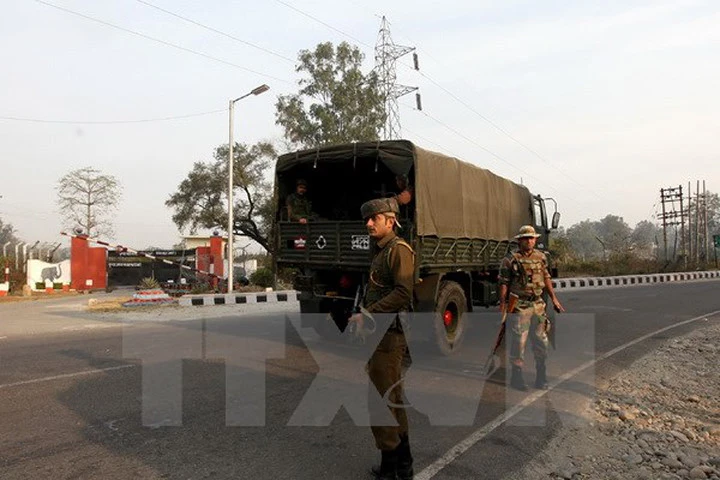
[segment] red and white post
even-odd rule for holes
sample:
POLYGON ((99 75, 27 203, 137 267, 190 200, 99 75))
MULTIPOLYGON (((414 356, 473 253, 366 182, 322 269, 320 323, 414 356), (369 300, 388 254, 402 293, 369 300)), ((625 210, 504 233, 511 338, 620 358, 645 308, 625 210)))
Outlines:
POLYGON ((7 296, 9 291, 9 278, 10 272, 9 265, 6 260, 4 268, 4 282, 0 284, 0 297, 5 296, 7 296))

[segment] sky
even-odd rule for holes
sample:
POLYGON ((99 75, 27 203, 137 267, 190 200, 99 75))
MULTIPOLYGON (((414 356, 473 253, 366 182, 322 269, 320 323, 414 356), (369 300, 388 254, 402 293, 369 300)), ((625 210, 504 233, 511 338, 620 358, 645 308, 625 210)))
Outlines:
POLYGON ((68 171, 90 165, 119 179, 124 193, 113 219, 116 234, 111 240, 133 248, 173 246, 181 237, 164 203, 198 161, 211 161, 214 148, 228 141, 227 102, 266 82, 272 90, 236 103, 234 140, 250 144, 264 139, 280 143, 283 131, 275 123, 276 96, 296 92, 298 76, 294 69, 298 51, 326 41, 355 43, 365 54, 365 71, 372 69, 381 15, 387 16, 395 43, 417 48, 421 71, 413 71, 411 57, 400 58, 397 68, 398 83, 419 87, 424 111, 416 111, 412 95, 399 99, 402 136, 425 148, 449 154, 526 185, 533 193, 556 199, 565 228, 585 219, 597 220, 608 214, 622 216, 630 227, 659 213, 660 189, 706 180, 707 190, 720 191, 720 3, 714 0, 484 1, 267 0, 262 2, 165 0, 12 0, 4 2, 0 25, 0 219, 13 224, 23 241, 61 242, 62 221, 57 206, 56 182, 68 171))

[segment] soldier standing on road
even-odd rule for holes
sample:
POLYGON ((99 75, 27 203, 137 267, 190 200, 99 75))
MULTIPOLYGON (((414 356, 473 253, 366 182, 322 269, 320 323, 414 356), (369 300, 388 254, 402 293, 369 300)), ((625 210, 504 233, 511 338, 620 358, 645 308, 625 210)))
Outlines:
MULTIPOLYGON (((406 312, 411 308, 414 278, 414 252, 406 242, 396 235, 394 228, 397 223, 398 205, 394 197, 370 200, 361 206, 361 213, 370 236, 375 242, 368 287, 364 300, 367 312, 381 314, 406 312)), ((382 397, 392 388, 388 400, 391 405, 403 404, 402 381, 402 360, 408 347, 399 314, 387 330, 368 363, 368 373, 371 381, 382 397)), ((409 480, 413 478, 413 460, 409 444, 407 415, 405 409, 388 407, 398 425, 394 426, 371 426, 377 447, 381 452, 381 465, 372 469, 378 480, 409 480)), ((363 314, 354 314, 349 320, 362 329, 363 314)))
POLYGON ((499 277, 500 289, 500 307, 503 312, 510 292, 519 296, 518 302, 513 315, 508 320, 511 337, 510 360, 512 364, 511 387, 523 391, 527 390, 522 371, 524 363, 524 353, 528 337, 530 335, 536 366, 536 374, 535 387, 539 389, 547 389, 546 362, 548 342, 547 329, 549 324, 546 312, 546 305, 542 298, 543 290, 546 290, 557 312, 565 311, 555 294, 547 265, 545 253, 534 249, 536 241, 539 236, 531 225, 525 225, 520 228, 519 233, 515 237, 518 241, 519 249, 511 253, 503 259, 499 277))
POLYGON ((315 215, 312 211, 312 206, 311 201, 306 197, 307 189, 307 182, 303 179, 298 179, 296 182, 296 189, 295 193, 289 195, 286 200, 286 205, 288 209, 288 217, 290 221, 295 221, 304 224, 311 220, 315 215))

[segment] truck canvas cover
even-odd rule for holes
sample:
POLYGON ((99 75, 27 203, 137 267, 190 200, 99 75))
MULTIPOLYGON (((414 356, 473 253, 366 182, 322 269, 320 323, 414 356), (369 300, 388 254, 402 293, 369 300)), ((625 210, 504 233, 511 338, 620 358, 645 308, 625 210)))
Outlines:
POLYGON ((406 140, 367 142, 332 146, 295 152, 279 156, 275 171, 279 176, 298 165, 310 163, 320 165, 329 162, 355 162, 380 161, 395 174, 407 174, 414 166, 415 178, 416 233, 420 236, 435 236, 443 238, 476 238, 502 241, 511 239, 521 225, 531 223, 531 197, 527 188, 459 159, 423 149, 406 140))

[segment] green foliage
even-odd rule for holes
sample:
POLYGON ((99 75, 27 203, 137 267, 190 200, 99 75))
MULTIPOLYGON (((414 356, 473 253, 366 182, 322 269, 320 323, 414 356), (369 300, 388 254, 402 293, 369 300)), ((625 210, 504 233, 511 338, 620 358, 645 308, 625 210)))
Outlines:
POLYGON ((298 81, 300 89, 297 94, 280 96, 276 105, 276 123, 284 128, 286 138, 295 144, 305 148, 357 141, 372 141, 377 139, 385 120, 384 98, 378 84, 377 76, 373 73, 365 75, 360 71, 364 56, 358 48, 342 41, 336 48, 330 41, 316 45, 315 51, 305 50, 300 51, 295 71, 306 75, 298 81))
POLYGON ((57 187, 59 206, 67 227, 72 228, 79 226, 88 236, 112 236, 113 230, 110 215, 116 208, 121 196, 121 186, 116 177, 104 174, 91 166, 71 171, 60 179, 57 187))
POLYGON ((63 286, 64 285, 60 282, 57 282, 53 283, 53 289, 56 290, 61 290, 63 286))
POLYGON ((5 245, 8 241, 14 244, 20 241, 15 235, 16 231, 12 225, 8 223, 4 223, 0 218, 0 245, 5 245))
POLYGON ((274 283, 274 277, 273 273, 270 269, 266 268, 259 268, 251 274, 250 279, 251 283, 258 286, 266 288, 268 287, 272 287, 274 283))
POLYGON ((193 284, 190 293, 193 294, 200 294, 207 293, 211 291, 211 287, 209 283, 202 281, 193 284))
MULTIPOLYGON (((267 178, 276 154, 274 147, 269 142, 260 142, 250 147, 243 144, 235 144, 233 148, 234 166, 234 201, 235 233, 253 239, 266 249, 270 251, 271 244, 269 237, 273 217, 272 196, 272 184, 267 178)), ((196 162, 185 180, 180 183, 177 191, 164 203, 174 209, 173 222, 182 230, 188 227, 193 234, 200 228, 210 229, 227 226, 227 193, 228 145, 221 145, 215 149, 213 162, 196 162)))
POLYGON ((150 277, 146 277, 141 280, 139 287, 142 290, 156 290, 161 288, 160 283, 154 278, 150 277))

